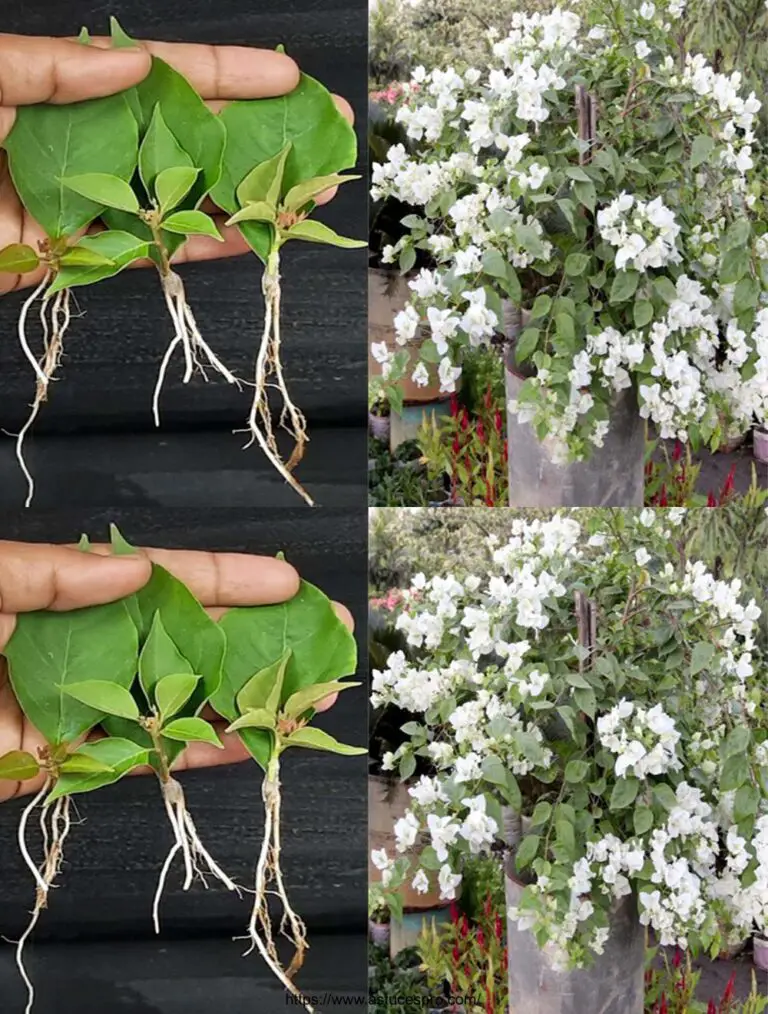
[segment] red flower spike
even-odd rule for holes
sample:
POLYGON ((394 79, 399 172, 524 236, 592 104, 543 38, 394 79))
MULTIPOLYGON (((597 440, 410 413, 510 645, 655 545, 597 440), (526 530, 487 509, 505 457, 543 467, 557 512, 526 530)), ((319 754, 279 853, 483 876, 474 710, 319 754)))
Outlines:
POLYGON ((497 913, 495 920, 495 935, 497 940, 501 941, 503 934, 503 923, 501 918, 497 913))
POLYGON ((454 924, 458 922, 460 917, 460 911, 458 906, 455 900, 452 900, 450 904, 450 912, 451 920, 454 924))
POLYGON ((458 945, 454 945, 452 952, 453 961, 455 965, 458 965, 460 960, 460 951, 458 945))
POLYGON ((734 996, 736 972, 735 969, 731 974, 722 997, 721 1005, 724 1003, 730 1003, 734 996))
POLYGON ((662 994, 661 1000, 659 1008, 658 1014, 668 1014, 668 1008, 667 1004, 666 995, 662 994))
POLYGON ((480 948, 484 950, 486 945, 485 937, 482 929, 478 929, 477 936, 477 942, 480 948))
POLYGON ((467 938, 469 931, 469 924, 466 915, 462 916, 461 930, 461 934, 462 938, 467 938))
POLYGON ((673 461, 677 462, 681 459, 683 452, 683 447, 681 441, 677 440, 674 447, 673 454, 673 461))
POLYGON ((708 1003, 707 1010, 707 1014, 717 1014, 717 1009, 713 1000, 711 998, 708 1003))
POLYGON ((484 445, 486 441, 486 437, 485 432, 482 421, 478 419, 475 430, 479 440, 484 445))
POLYGON ((668 496, 666 486, 666 484, 663 484, 661 490, 659 501, 659 506, 664 507, 668 507, 668 496))
POLYGON ((673 968, 678 969, 682 962, 682 954, 681 950, 677 947, 673 960, 673 968))
POLYGON ((469 427, 469 417, 466 409, 462 409, 460 420, 461 429, 466 432, 469 427))
POLYGON ((717 502, 714 496, 714 494, 710 491, 708 495, 707 503, 707 507, 711 508, 717 506, 717 502))
POLYGON ((458 436, 455 436, 452 444, 452 448, 454 455, 458 456, 460 452, 461 448, 460 442, 458 436))
POLYGON ((502 434, 503 424, 503 417, 501 411, 497 409, 495 412, 494 419, 495 428, 498 434, 502 434))
POLYGON ((455 392, 451 394, 450 403, 450 413, 452 418, 456 418, 458 414, 459 410, 459 405, 458 396, 455 392))

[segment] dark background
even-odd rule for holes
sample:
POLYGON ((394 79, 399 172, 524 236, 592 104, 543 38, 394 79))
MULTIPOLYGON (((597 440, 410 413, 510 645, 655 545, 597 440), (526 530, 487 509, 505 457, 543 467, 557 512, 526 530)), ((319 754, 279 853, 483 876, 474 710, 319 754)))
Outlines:
MULTIPOLYGON (((27 443, 27 457, 37 481, 37 507, 57 506, 62 498, 88 507, 122 504, 293 506, 301 502, 254 447, 243 452, 244 436, 231 431, 244 425, 250 405, 247 387, 240 393, 222 380, 181 382, 182 367, 177 359, 168 374, 161 405, 162 430, 155 432, 150 404, 159 364, 173 334, 155 270, 134 271, 74 292, 83 316, 73 321, 65 343, 64 365, 27 443), (215 485, 203 477, 214 468, 221 474, 215 485)), ((363 506, 366 453, 366 253, 293 242, 285 248, 283 268, 284 366, 294 401, 308 416, 311 443, 297 475, 322 506, 363 506)), ((357 112, 361 159, 365 157, 367 45, 367 0, 69 0, 4 0, 0 28, 7 33, 70 35, 86 24, 94 34, 104 34, 112 13, 133 37, 274 47, 281 42, 304 70, 350 101, 357 112)), ((263 319, 260 288, 261 266, 254 254, 240 258, 180 268, 201 332, 223 361, 241 378, 251 376, 263 319)), ((19 432, 34 392, 33 374, 16 341, 16 324, 23 294, 0 299, 0 430, 19 432)), ((333 204, 317 216, 345 235, 363 238, 367 232, 365 181, 343 187, 333 204)), ((0 508, 22 506, 26 490, 14 457, 13 441, 0 435, 0 508)))
MULTIPOLYGON (((31 510, 21 510, 24 492, 10 440, 0 437, 0 539, 71 541, 84 531, 101 539, 112 520, 134 544, 270 553, 283 549, 302 575, 351 608, 362 629, 366 594, 365 400, 365 254, 296 244, 285 255, 285 362, 295 399, 308 415, 312 440, 299 476, 323 507, 306 508, 263 461, 258 450, 240 451, 241 438, 231 434, 247 413, 247 398, 216 382, 182 386, 178 369, 168 378, 160 434, 153 431, 149 403, 158 366, 171 332, 153 272, 129 272, 77 295, 86 316, 73 322, 61 377, 27 447, 39 490, 31 510)), ((301 1008, 291 1005, 258 956, 241 957, 249 904, 221 890, 182 892, 178 871, 166 890, 160 939, 152 934, 151 905, 159 869, 172 840, 157 786, 151 778, 133 778, 77 801, 84 823, 72 830, 62 877, 28 951, 28 966, 37 989, 36 1014, 128 1012, 135 1014, 269 1014, 301 1008)), ((305 992, 363 1000, 366 986, 366 760, 294 751, 284 769, 284 867, 291 897, 308 924, 311 949, 298 983, 305 992)), ((282 41, 304 69, 350 100, 364 120, 367 10, 364 0, 117 0, 109 4, 94 0, 17 0, 3 9, 2 32, 70 35, 84 24, 97 33, 114 13, 131 35, 146 38, 273 46, 282 41)), ((250 884, 262 830, 259 768, 246 765, 182 775, 192 815, 210 852, 236 880, 250 884)), ((202 331, 230 368, 248 375, 261 322, 258 262, 252 257, 181 268, 202 331)), ((32 881, 18 856, 15 835, 21 803, 0 806, 0 936, 17 940, 33 903, 32 881)), ((14 339, 20 296, 0 299, 0 428, 16 431, 31 399, 32 380, 14 339)), ((348 743, 364 744, 366 735, 365 691, 343 696, 321 726, 348 743)), ((321 218, 346 235, 366 235, 363 182, 343 189, 321 218)), ((0 1012, 22 1014, 25 1001, 11 946, 0 944, 0 1012)))

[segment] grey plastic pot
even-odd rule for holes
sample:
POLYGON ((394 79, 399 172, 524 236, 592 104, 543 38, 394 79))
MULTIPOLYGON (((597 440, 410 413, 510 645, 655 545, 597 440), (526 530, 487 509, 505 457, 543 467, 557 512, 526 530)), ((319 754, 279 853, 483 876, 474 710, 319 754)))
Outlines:
MULTIPOLYGON (((589 968, 558 972, 551 968, 545 950, 540 950, 531 931, 518 929, 515 921, 508 919, 509 989, 509 1011, 528 1014, 644 1014, 644 983, 645 933, 638 919, 634 898, 630 896, 618 904, 613 914, 611 933, 603 952, 589 968)), ((508 865, 506 880, 506 896, 508 906, 518 905, 523 886, 513 875, 508 865)))
MULTIPOLYGON (((561 465, 552 460, 553 442, 539 439, 529 424, 520 422, 514 413, 507 411, 509 490, 509 506, 530 508, 595 506, 616 507, 642 506, 644 501, 645 424, 640 416, 634 390, 630 388, 616 396, 610 417, 610 429, 601 448, 594 448, 588 460, 561 465)), ((515 362, 514 345, 523 323, 520 311, 508 308, 505 321, 508 346, 506 357, 506 402, 517 399, 526 377, 515 362)))

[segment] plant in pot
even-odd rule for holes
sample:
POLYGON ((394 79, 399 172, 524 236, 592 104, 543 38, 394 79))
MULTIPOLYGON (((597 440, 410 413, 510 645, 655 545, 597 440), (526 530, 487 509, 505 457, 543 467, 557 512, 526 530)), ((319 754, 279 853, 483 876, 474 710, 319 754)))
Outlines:
MULTIPOLYGON (((641 4, 593 3, 584 19, 567 10, 516 17, 511 34, 490 44, 487 67, 414 72, 410 96, 397 110, 411 146, 395 145, 373 171, 373 197, 407 200, 421 209, 395 250, 401 258, 411 250, 428 250, 435 263, 412 280, 413 297, 396 327, 402 340, 424 327, 431 337, 422 347, 423 360, 436 363, 445 382, 457 383, 465 350, 490 343, 501 332, 507 337, 511 505, 642 505, 644 419, 662 437, 713 447, 768 415, 768 324, 763 154, 752 133, 761 102, 740 89, 740 78, 717 73, 703 58, 688 51, 679 0, 641 4)), ((388 383, 395 385, 409 365, 397 356, 390 364, 388 383)))
POLYGON ((391 913, 388 904, 384 899, 382 889, 375 884, 369 890, 369 933, 372 943, 379 947, 385 948, 389 946, 391 913))
POLYGON ((412 806, 396 830, 395 848, 384 865, 391 887, 419 876, 438 884, 443 899, 458 894, 465 858, 506 848, 510 1006, 530 1014, 575 1014, 603 1006, 614 1014, 642 1014, 645 926, 662 944, 717 954, 724 943, 767 921, 768 787, 764 780, 768 741, 763 705, 768 669, 755 641, 760 610, 738 580, 720 580, 688 548, 684 509, 634 511, 597 510, 556 515, 548 520, 511 519, 507 541, 494 542, 492 566, 460 581, 447 572, 406 591, 398 624, 409 644, 410 658, 396 652, 373 676, 373 703, 405 706, 420 716, 409 728, 410 752, 433 762, 436 774, 421 777, 411 790, 412 806), (423 834, 430 842, 415 865, 405 858, 411 842, 423 834))
POLYGON ((391 412, 389 403, 382 393, 378 393, 374 395, 369 411, 369 431, 374 438, 385 443, 389 441, 391 412))

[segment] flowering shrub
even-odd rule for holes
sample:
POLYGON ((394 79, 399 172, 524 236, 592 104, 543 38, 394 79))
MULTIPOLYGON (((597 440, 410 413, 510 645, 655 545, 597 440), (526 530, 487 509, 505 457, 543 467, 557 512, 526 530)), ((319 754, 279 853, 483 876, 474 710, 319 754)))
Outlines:
POLYGON ((701 973, 693 968, 689 954, 676 951, 671 961, 665 957, 663 967, 652 967, 647 969, 645 977, 645 1014, 761 1014, 768 1005, 768 999, 759 993, 754 972, 752 974, 752 986, 749 996, 742 1001, 735 998, 736 971, 732 973, 719 999, 710 998, 706 1004, 696 999, 701 973))
POLYGON ((409 877, 418 891, 436 880, 445 899, 457 896, 465 857, 487 852, 504 839, 504 807, 529 819, 528 829, 516 850, 516 869, 529 880, 511 917, 533 932, 556 966, 580 966, 602 950, 609 933, 611 908, 627 894, 635 897, 641 922, 652 927, 662 945, 719 948, 722 939, 768 923, 768 732, 762 706, 768 669, 753 639, 761 609, 744 595, 740 579, 722 580, 686 553, 686 510, 589 511, 582 529, 574 513, 545 520, 511 520, 508 539, 491 545, 491 566, 459 580, 449 572, 428 579, 418 574, 406 592, 397 624, 406 636, 410 654, 397 650, 372 677, 373 706, 393 704, 419 717, 403 728, 409 740, 383 761, 407 773, 415 756, 433 765, 409 790, 413 805, 395 827, 397 855, 373 854, 390 889, 409 877), (403 855, 421 836, 428 843, 414 872, 403 855))
MULTIPOLYGON (((681 23, 686 0, 646 0, 641 4, 593 3, 584 19, 560 7, 547 14, 515 15, 509 36, 490 40, 486 67, 416 70, 396 116, 406 129, 412 151, 396 144, 373 170, 373 198, 395 197, 421 210, 404 221, 410 232, 384 251, 384 258, 410 271, 420 250, 433 261, 411 280, 412 302, 394 319, 397 339, 403 346, 421 332, 427 337, 414 381, 426 383, 426 368, 436 369, 444 392, 456 389, 464 350, 487 343, 504 328, 504 300, 523 307, 526 325, 516 341, 516 361, 529 375, 512 410, 550 440, 557 460, 582 459, 605 440, 615 397, 632 388, 642 417, 652 420, 661 436, 716 446, 723 437, 768 417, 768 242, 762 180, 765 163, 753 131, 761 102, 742 90, 740 73, 718 74, 701 55, 687 52, 681 23), (576 110, 573 89, 583 89, 576 110)), ((373 350, 391 387, 403 375, 409 356, 378 345, 373 350)))
POLYGON ((456 394, 452 395, 450 417, 439 420, 432 416, 424 422, 419 435, 419 443, 430 479, 447 478, 450 501, 467 505, 477 503, 490 507, 506 504, 508 479, 507 466, 507 445, 502 414, 494 403, 490 385, 483 398, 479 413, 472 417, 466 407, 460 405, 456 394))

